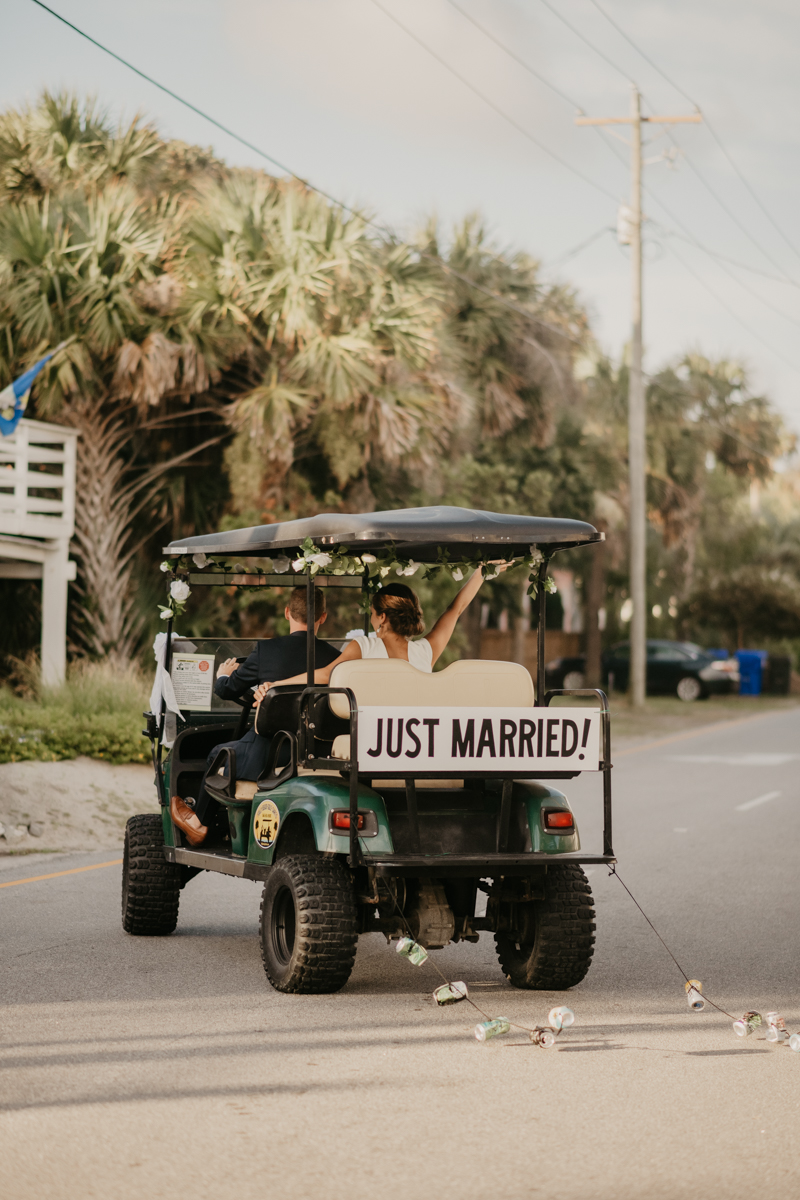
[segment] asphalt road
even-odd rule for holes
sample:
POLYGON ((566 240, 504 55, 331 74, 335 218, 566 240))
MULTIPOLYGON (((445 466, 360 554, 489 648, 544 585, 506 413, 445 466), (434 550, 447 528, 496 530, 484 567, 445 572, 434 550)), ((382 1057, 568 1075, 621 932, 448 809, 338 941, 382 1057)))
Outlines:
MULTIPOLYGON (((490 936, 437 953, 450 977, 467 980, 481 1006, 526 1024, 542 1022, 554 1001, 571 1005, 577 1024, 549 1051, 510 1036, 481 1045, 470 1036, 475 1018, 465 1004, 438 1010, 429 998, 437 976, 400 959, 377 934, 362 938, 352 981, 338 996, 291 998, 272 992, 262 971, 256 934, 259 886, 218 876, 201 876, 185 888, 178 933, 167 939, 132 939, 119 926, 119 867, 112 866, 1 889, 0 1192, 6 1200, 196 1198, 216 1200, 423 1197, 632 1200, 706 1196, 765 1200, 796 1196, 800 1185, 800 1054, 767 1044, 762 1034, 737 1040, 728 1018, 708 1007, 698 1015, 687 1010, 682 978, 619 884, 600 867, 590 874, 599 914, 596 962, 582 986, 562 994, 516 992, 500 974, 490 936)), ((800 1029, 798 922, 800 709, 713 728, 616 754, 615 837, 620 872, 685 967, 728 1012, 779 1010, 800 1029)), ((4 863, 0 883, 113 859, 106 853, 4 863)), ((599 783, 585 776, 570 786, 588 849, 599 844, 599 783)))

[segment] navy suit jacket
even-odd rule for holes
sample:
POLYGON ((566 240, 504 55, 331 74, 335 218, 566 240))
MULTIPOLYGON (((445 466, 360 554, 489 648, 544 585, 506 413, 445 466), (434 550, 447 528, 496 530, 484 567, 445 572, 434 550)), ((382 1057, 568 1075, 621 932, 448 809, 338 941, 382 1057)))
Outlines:
MULTIPOLYGON (((260 641, 256 648, 230 676, 223 676, 215 681, 215 693, 223 699, 240 699, 251 689, 263 682, 276 682, 306 672, 306 631, 299 631, 292 634, 260 641)), ((258 736, 252 728, 237 742, 223 743, 236 749, 237 774, 240 779, 258 779, 265 769, 270 739, 258 736)), ((315 652, 315 663, 317 667, 327 666, 339 656, 339 650, 316 637, 315 652)), ((216 747, 209 756, 209 765, 214 754, 220 747, 216 747)))
MULTIPOLYGON (((259 641, 256 648, 230 676, 222 676, 215 681, 215 692, 220 698, 228 700, 241 698, 249 690, 266 681, 275 682, 303 673, 306 668, 306 631, 299 631, 288 635, 259 641)), ((342 653, 321 639, 315 638, 315 663, 317 667, 327 666, 342 653)))

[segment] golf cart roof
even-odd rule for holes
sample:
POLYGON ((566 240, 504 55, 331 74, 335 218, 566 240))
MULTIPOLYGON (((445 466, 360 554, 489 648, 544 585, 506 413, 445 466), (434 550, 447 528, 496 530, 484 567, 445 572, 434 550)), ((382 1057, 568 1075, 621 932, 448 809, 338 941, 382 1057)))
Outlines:
POLYGON ((600 541, 602 537, 591 524, 575 520, 504 514, 446 506, 434 506, 362 514, 326 513, 307 518, 196 536, 169 543, 164 552, 169 555, 203 553, 217 555, 264 556, 273 552, 297 549, 307 537, 320 546, 346 545, 358 553, 394 547, 397 553, 421 561, 436 561, 439 549, 447 549, 461 557, 470 557, 476 552, 485 560, 527 554, 531 546, 550 551, 600 541))

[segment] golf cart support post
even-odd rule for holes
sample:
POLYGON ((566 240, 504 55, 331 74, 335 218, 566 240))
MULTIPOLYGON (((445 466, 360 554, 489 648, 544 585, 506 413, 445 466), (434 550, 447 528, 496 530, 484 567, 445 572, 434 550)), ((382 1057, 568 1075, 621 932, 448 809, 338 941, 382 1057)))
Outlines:
MULTIPOLYGON (((613 862, 609 701, 600 689, 545 691, 546 578, 550 558, 559 551, 601 540, 605 536, 586 523, 565 519, 526 517, 442 507, 364 514, 326 514, 289 522, 199 536, 172 543, 163 551, 169 556, 206 555, 261 558, 278 551, 297 551, 308 538, 320 549, 349 546, 353 554, 391 550, 399 557, 412 557, 418 562, 439 562, 444 551, 446 558, 480 556, 482 560, 521 557, 537 547, 543 555, 537 571, 537 682, 534 706, 547 707, 555 696, 594 696, 600 700, 604 828, 602 854, 528 852, 523 855, 507 855, 513 779, 569 778, 580 772, 528 770, 460 772, 466 782, 470 777, 503 781, 495 853, 476 856, 446 855, 447 869, 510 873, 538 861, 613 862)), ((358 781, 371 782, 358 768, 358 704, 352 689, 316 685, 314 616, 307 622, 306 687, 301 694, 297 762, 306 769, 334 769, 346 775, 349 785, 349 866, 364 865, 358 829, 358 781), (344 694, 349 704, 350 760, 314 757, 310 710, 314 696, 344 694)), ((191 586, 290 587, 305 583, 307 614, 314 615, 314 586, 368 589, 369 569, 361 576, 312 574, 309 562, 303 571, 252 573, 223 568, 183 573, 191 586)), ((393 855, 371 864, 379 875, 426 873, 442 867, 442 860, 429 855, 393 855)), ((396 774, 405 780, 408 817, 416 848, 420 848, 415 780, 439 778, 442 772, 405 771, 396 774)), ((162 710, 153 749, 161 804, 167 805, 160 766, 165 714, 162 710)), ((172 622, 169 618, 165 667, 169 672, 172 653, 172 622)))

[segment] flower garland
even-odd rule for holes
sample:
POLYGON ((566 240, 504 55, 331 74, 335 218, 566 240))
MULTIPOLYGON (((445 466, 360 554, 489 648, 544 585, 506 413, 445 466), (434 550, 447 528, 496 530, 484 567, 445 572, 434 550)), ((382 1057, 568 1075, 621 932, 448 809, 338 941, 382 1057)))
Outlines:
MULTIPOLYGON (((292 568, 292 578, 322 573, 336 576, 359 575, 366 579, 361 605, 363 611, 369 612, 372 596, 387 580, 388 576, 433 578, 444 573, 460 583, 468 573, 481 569, 487 582, 499 577, 499 565, 477 557, 451 561, 448 551, 439 550, 436 563, 423 563, 399 557, 392 548, 378 554, 364 553, 360 555, 350 554, 346 546, 323 551, 308 537, 300 547, 300 555, 292 561, 285 555, 260 560, 263 565, 257 570, 249 571, 240 563, 235 563, 232 568, 226 563, 213 560, 201 552, 192 556, 192 563, 200 570, 210 567, 240 575, 287 574, 292 568)), ((188 568, 179 557, 174 564, 166 561, 161 563, 161 571, 169 576, 169 601, 167 605, 159 605, 161 620, 176 619, 182 615, 191 592, 188 581, 188 568)), ((538 594, 538 570, 545 557, 539 549, 532 546, 528 555, 514 557, 508 564, 512 567, 524 564, 530 568, 528 595, 534 597, 538 594)), ((557 591, 552 577, 548 576, 544 582, 545 591, 551 593, 557 591)))

